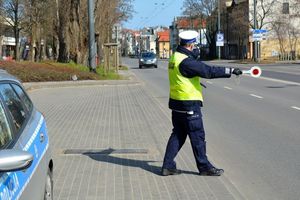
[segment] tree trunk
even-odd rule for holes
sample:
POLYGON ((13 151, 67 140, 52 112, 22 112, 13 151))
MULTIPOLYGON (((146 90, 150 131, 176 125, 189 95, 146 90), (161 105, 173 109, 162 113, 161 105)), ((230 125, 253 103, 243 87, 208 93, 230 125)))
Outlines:
MULTIPOLYGON (((59 20, 57 32, 59 44, 59 55, 57 60, 60 62, 68 62, 72 60, 77 63, 88 65, 88 14, 87 1, 79 0, 56 0, 56 4, 58 5, 58 18, 59 20)), ((120 21, 119 17, 123 14, 118 12, 117 6, 118 8, 124 0, 121 1, 117 0, 95 0, 95 30, 99 35, 99 47, 98 52, 101 56, 101 44, 106 43, 110 39, 111 35, 111 29, 114 23, 120 21)))
POLYGON ((59 24, 58 31, 59 49, 58 62, 66 63, 69 62, 69 35, 67 31, 68 26, 70 2, 69 0, 63 1, 64 0, 60 0, 59 3, 59 20, 60 18, 59 24))
POLYGON ((87 24, 87 5, 85 1, 75 0, 68 0, 66 1, 60 1, 59 8, 60 9, 59 16, 60 23, 59 24, 59 35, 58 33, 59 41, 59 51, 58 62, 68 62, 71 60, 77 63, 83 64, 87 64, 88 43, 87 38, 88 29, 87 24))
POLYGON ((64 37, 61 37, 59 41, 59 47, 60 45, 59 51, 58 62, 67 63, 69 62, 69 52, 68 48, 69 49, 67 44, 64 39, 64 37))
POLYGON ((19 34, 18 27, 14 27, 15 42, 15 46, 14 57, 16 61, 20 61, 19 56, 19 34))
POLYGON ((35 61, 36 49, 36 43, 37 33, 36 29, 37 31, 37 27, 36 23, 34 23, 32 24, 31 37, 31 47, 30 58, 33 63, 35 61))

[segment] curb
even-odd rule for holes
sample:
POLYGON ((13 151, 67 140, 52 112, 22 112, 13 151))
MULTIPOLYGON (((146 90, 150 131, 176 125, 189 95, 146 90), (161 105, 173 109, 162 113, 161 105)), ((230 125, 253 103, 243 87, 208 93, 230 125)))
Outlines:
POLYGON ((116 85, 114 86, 123 85, 137 85, 141 84, 141 80, 140 82, 136 77, 134 73, 128 71, 125 73, 126 72, 119 73, 125 77, 125 80, 86 80, 70 81, 66 81, 46 82, 29 82, 23 83, 23 87, 28 91, 49 88, 68 87, 89 86, 105 86, 116 85))

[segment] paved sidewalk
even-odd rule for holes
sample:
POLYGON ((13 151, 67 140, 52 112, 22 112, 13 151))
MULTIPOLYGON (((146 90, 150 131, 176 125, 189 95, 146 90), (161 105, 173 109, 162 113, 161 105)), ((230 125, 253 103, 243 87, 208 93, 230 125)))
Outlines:
POLYGON ((121 82, 111 81, 110 84, 96 84, 80 87, 73 85, 66 87, 57 87, 31 90, 29 93, 38 108, 45 114, 49 131, 54 160, 54 199, 64 200, 103 199, 156 199, 170 200, 179 199, 243 199, 225 175, 221 177, 208 177, 198 176, 190 145, 188 140, 177 157, 177 166, 185 172, 178 176, 163 177, 159 175, 166 144, 171 131, 170 113, 157 102, 146 89, 144 85, 132 80, 121 82))

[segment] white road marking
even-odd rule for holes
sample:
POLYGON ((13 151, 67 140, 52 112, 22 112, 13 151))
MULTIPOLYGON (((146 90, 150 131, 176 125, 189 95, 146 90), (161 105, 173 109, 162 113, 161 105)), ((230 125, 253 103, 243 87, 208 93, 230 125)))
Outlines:
POLYGON ((206 82, 209 84, 213 84, 213 82, 209 81, 206 82))
POLYGON ((232 88, 225 86, 224 87, 225 89, 232 90, 232 88))
MULTIPOLYGON (((270 81, 282 83, 287 84, 295 85, 300 86, 300 83, 291 81, 287 81, 273 78, 265 77, 261 76, 258 78, 256 79, 261 79, 270 81)), ((251 77, 251 75, 245 74, 242 75, 245 76, 251 77)))
POLYGON ((300 111, 300 108, 295 106, 291 106, 291 108, 295 109, 300 111))
POLYGON ((263 97, 253 94, 248 94, 251 96, 261 99, 263 99, 263 97))

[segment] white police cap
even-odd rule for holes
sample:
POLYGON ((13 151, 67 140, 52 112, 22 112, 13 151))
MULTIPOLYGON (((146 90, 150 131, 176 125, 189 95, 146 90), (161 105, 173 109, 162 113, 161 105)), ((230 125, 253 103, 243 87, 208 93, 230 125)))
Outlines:
POLYGON ((186 30, 188 31, 184 31, 180 33, 179 32, 180 44, 187 44, 196 42, 196 39, 198 36, 199 35, 197 31, 191 30, 186 30))

